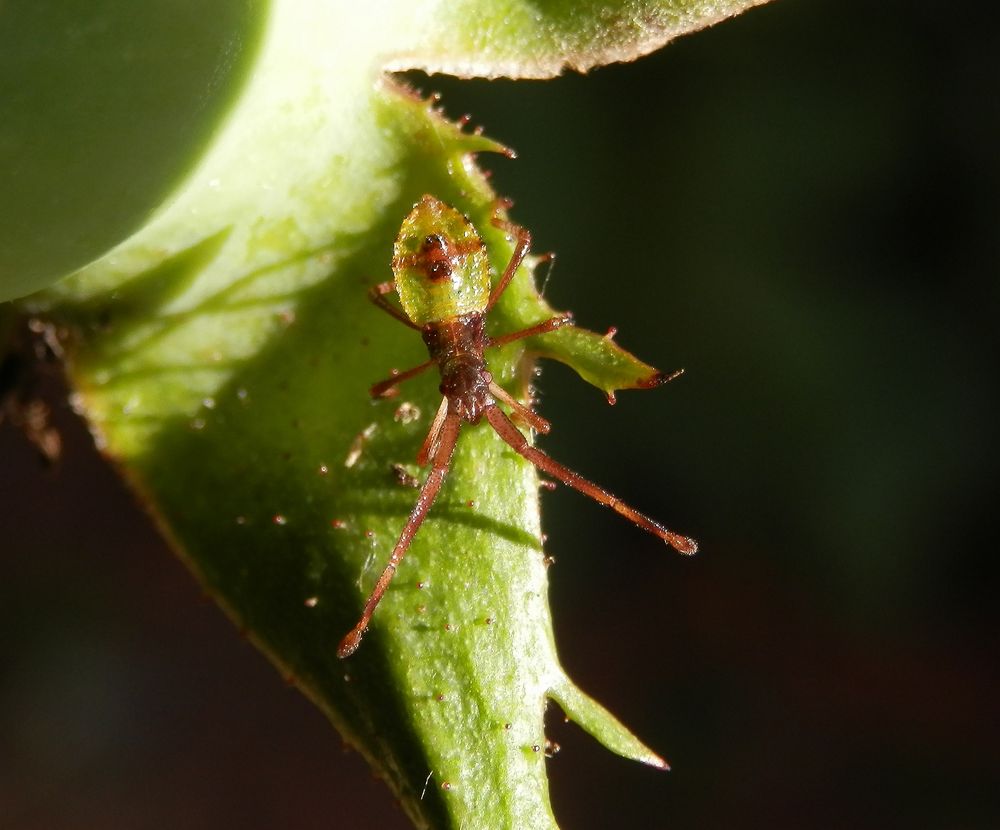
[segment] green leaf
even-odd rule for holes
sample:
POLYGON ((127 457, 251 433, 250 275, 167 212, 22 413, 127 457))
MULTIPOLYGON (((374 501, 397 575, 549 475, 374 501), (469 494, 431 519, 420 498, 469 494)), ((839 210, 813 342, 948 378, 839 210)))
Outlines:
POLYGON ((398 70, 417 68, 464 77, 550 78, 568 69, 582 72, 610 63, 634 60, 659 48, 676 37, 719 22, 768 0, 661 0, 657 2, 631 0, 505 0, 486 4, 476 0, 456 0, 435 5, 434 24, 406 43, 388 60, 387 69, 398 70))
POLYGON ((268 9, 264 0, 213 0, 211 15, 198 0, 144 0, 140 11, 132 0, 94 0, 84 6, 72 3, 0 3, 0 301, 37 290, 91 261, 141 227, 151 213, 181 185, 206 151, 216 129, 250 78, 268 9))
MULTIPOLYGON (((421 43, 454 61, 484 39, 509 55, 580 65, 607 53, 617 31, 624 52, 637 50, 636 26, 614 25, 589 56, 580 51, 599 36, 597 20, 652 20, 663 14, 690 29, 742 4, 581 4, 578 18, 558 4, 536 7, 545 29, 493 26, 504 8, 516 24, 529 6, 507 3, 473 16, 466 4, 416 3, 347 14, 328 2, 274 2, 243 84, 202 154, 151 221, 108 254, 22 306, 69 327, 68 362, 78 408, 200 582, 255 644, 326 713, 339 730, 380 771, 418 827, 553 827, 545 776, 543 715, 549 698, 616 753, 660 767, 664 762, 564 676, 551 634, 535 470, 485 426, 464 428, 447 482, 377 613, 359 652, 344 662, 335 655, 339 638, 351 627, 415 500, 415 490, 400 483, 393 467, 411 464, 441 397, 429 375, 409 381, 395 400, 369 400, 370 383, 427 359, 419 336, 367 303, 366 288, 389 277, 392 242, 402 218, 422 195, 429 192, 465 213, 483 234, 494 270, 502 269, 512 253, 504 232, 490 225, 496 197, 475 162, 475 153, 504 151, 500 144, 446 122, 433 106, 378 75, 379 62, 398 66, 421 43)), ((499 348, 489 365, 498 382, 520 395, 533 353, 562 359, 604 392, 653 384, 660 376, 605 337, 573 328, 499 348)), ((534 289, 530 262, 520 270, 488 322, 500 334, 546 319, 553 314, 534 289)))

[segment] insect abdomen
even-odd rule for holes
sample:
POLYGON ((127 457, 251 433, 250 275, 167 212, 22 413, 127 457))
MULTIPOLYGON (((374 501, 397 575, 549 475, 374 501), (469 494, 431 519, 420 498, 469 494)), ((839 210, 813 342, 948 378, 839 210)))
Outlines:
POLYGON ((405 219, 395 242, 392 266, 395 283, 403 309, 411 321, 420 326, 485 310, 489 299, 490 285, 489 264, 484 244, 472 224, 460 212, 431 196, 425 195, 405 219))

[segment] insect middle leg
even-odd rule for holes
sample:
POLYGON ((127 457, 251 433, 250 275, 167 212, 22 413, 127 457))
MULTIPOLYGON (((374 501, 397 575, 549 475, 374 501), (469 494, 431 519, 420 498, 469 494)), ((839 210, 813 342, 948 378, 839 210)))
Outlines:
POLYGON ((494 347, 503 345, 524 338, 544 334, 567 325, 574 325, 573 314, 566 313, 562 315, 553 317, 532 326, 489 339, 485 347, 494 347))
POLYGON ((694 540, 674 532, 629 506, 607 491, 556 461, 539 449, 530 445, 525 437, 502 411, 494 405, 484 410, 486 418, 503 440, 542 471, 595 500, 609 507, 638 526, 663 540, 680 553, 693 554, 697 552, 697 544, 694 540))
POLYGON ((492 380, 489 385, 490 392, 496 399, 505 403, 511 408, 513 419, 543 434, 549 434, 552 425, 541 416, 536 413, 528 406, 523 404, 508 393, 492 380))
POLYGON ((407 370, 395 373, 390 377, 376 383, 371 386, 369 392, 370 396, 374 398, 382 398, 394 396, 397 392, 395 388, 398 384, 413 377, 418 375, 430 367, 436 364, 436 360, 432 359, 407 370))
POLYGON ((345 658, 351 655, 358 647, 374 612, 393 578, 411 543, 414 536, 424 520, 440 489, 450 465, 461 425, 461 418, 456 412, 448 412, 441 427, 438 446, 434 454, 432 468, 384 569, 378 579, 366 603, 358 623, 341 641, 338 647, 338 657, 345 658))
POLYGON ((515 248, 507 265, 501 277, 490 296, 484 313, 488 313, 492 308, 506 289, 530 248, 531 242, 531 235, 528 230, 500 217, 499 211, 512 205, 509 200, 499 200, 496 206, 495 214, 491 221, 493 225, 503 230, 511 236, 515 243, 515 248))

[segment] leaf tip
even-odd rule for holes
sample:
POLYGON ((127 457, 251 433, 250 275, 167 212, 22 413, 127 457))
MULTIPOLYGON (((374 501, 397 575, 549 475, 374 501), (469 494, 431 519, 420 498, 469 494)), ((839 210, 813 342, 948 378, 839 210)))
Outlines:
POLYGON ((564 675, 561 680, 549 690, 549 696, 558 703, 568 718, 576 722, 593 737, 612 752, 628 759, 637 761, 661 770, 668 771, 670 767, 668 763, 633 734, 610 712, 599 703, 579 689, 569 678, 564 675))
POLYGON ((681 368, 671 372, 665 372, 657 370, 647 377, 640 379, 636 382, 636 387, 642 389, 654 388, 665 384, 674 380, 684 374, 685 369, 681 368))

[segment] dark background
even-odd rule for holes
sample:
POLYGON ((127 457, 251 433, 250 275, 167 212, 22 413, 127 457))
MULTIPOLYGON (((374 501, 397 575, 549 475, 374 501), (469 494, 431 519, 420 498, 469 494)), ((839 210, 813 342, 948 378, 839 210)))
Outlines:
MULTIPOLYGON (((564 488, 544 498, 557 640, 570 674, 673 762, 666 775, 616 758, 554 714, 550 731, 563 750, 550 764, 555 813, 567 828, 994 828, 1000 826, 1000 736, 995 488, 998 483, 996 329, 1000 297, 1000 32, 974 4, 784 1, 687 38, 638 63, 545 83, 424 81, 456 116, 466 111, 521 154, 517 162, 489 159, 497 189, 517 199, 514 217, 535 231, 536 249, 560 254, 546 296, 590 328, 620 327, 619 342, 663 369, 686 367, 686 377, 661 390, 621 394, 614 408, 562 366, 545 368, 541 412, 556 425, 544 445, 556 456, 702 543, 702 554, 687 561, 564 488)), ((314 710, 207 603, 91 446, 84 428, 65 410, 58 414, 68 442, 61 467, 46 474, 17 433, 0 428, 0 819, 2 830, 93 828, 407 828, 386 790, 314 710)))

